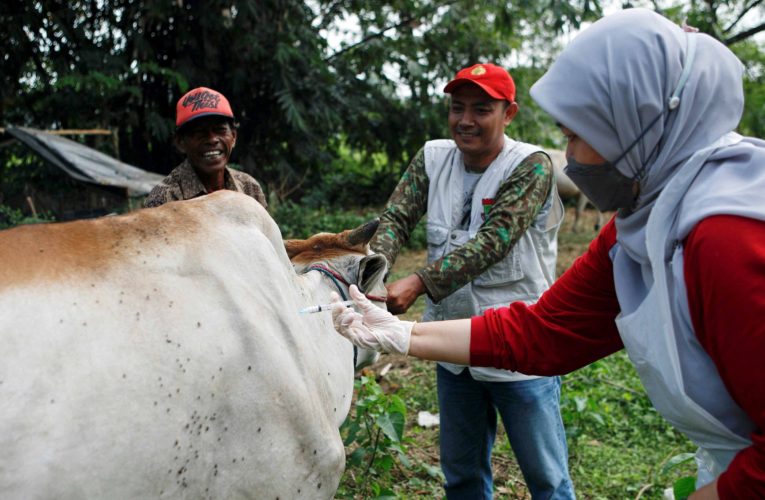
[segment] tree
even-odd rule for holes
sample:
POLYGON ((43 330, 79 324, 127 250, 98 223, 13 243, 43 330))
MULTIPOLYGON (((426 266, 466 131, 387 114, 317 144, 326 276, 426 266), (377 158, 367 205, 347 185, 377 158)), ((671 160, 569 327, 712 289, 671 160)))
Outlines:
POLYGON ((344 98, 357 112, 343 115, 342 127, 344 138, 355 149, 367 152, 384 151, 388 159, 388 169, 381 172, 389 187, 384 190, 386 198, 407 162, 428 139, 448 136, 446 125, 447 107, 443 87, 458 69, 478 62, 495 61, 509 66, 518 86, 518 98, 523 110, 514 121, 513 128, 526 140, 543 142, 555 129, 554 124, 528 97, 528 89, 551 60, 561 31, 578 27, 583 21, 596 19, 601 12, 598 2, 563 2, 554 0, 547 2, 505 2, 493 0, 479 3, 462 0, 435 2, 431 0, 357 1, 348 2, 326 2, 317 15, 318 29, 341 33, 344 26, 351 24, 354 38, 336 48, 325 59, 338 77, 344 98), (521 57, 520 51, 531 55, 521 57))
POLYGON ((218 89, 228 96, 242 122, 237 160, 245 169, 270 182, 286 178, 294 181, 334 158, 334 148, 339 138, 364 152, 385 151, 393 163, 401 160, 426 138, 443 132, 443 112, 438 85, 460 67, 477 60, 500 59, 522 43, 520 38, 545 32, 533 23, 552 23, 557 30, 597 11, 563 2, 509 4, 495 1, 481 6, 462 0, 440 3, 429 0, 402 0, 391 2, 340 2, 325 0, 309 4, 293 0, 225 1, 166 0, 152 1, 111 0, 87 1, 41 0, 16 4, 0 16, 8 31, 3 35, 4 63, 1 112, 9 123, 49 128, 118 127, 123 159, 163 173, 175 164, 170 144, 175 100, 189 88, 203 84, 218 89), (363 41, 334 54, 328 48, 325 30, 335 27, 344 15, 357 18, 363 41))
MULTIPOLYGON (((509 67, 516 81, 521 112, 513 123, 513 132, 527 141, 552 145, 558 136, 553 123, 528 97, 528 89, 560 51, 561 36, 602 15, 602 4, 596 0, 499 1, 449 0, 152 0, 31 0, 8 4, 0 14, 3 55, 0 95, 0 111, 5 123, 43 128, 107 128, 118 130, 121 159, 164 174, 180 161, 171 144, 176 100, 191 87, 214 87, 227 95, 241 123, 234 162, 266 184, 269 192, 298 199, 327 181, 324 176, 353 162, 349 175, 337 182, 342 189, 350 182, 367 182, 367 199, 355 200, 359 204, 384 201, 407 161, 427 139, 446 136, 443 86, 459 68, 481 61, 496 61, 509 67), (332 34, 352 31, 340 44, 330 43, 332 34)), ((688 17, 690 23, 725 39, 738 54, 753 64, 747 79, 747 93, 762 102, 762 51, 745 14, 762 13, 761 1, 692 2, 653 7, 676 20, 688 17)), ((761 111, 747 109, 742 129, 761 133, 761 111)), ((347 201, 347 189, 333 199, 347 201)))
POLYGON ((723 1, 708 0, 701 2, 693 0, 687 6, 679 5, 672 5, 666 8, 662 8, 657 1, 653 2, 656 10, 668 17, 676 19, 682 16, 686 18, 689 24, 718 39, 727 46, 732 46, 737 43, 752 39, 757 34, 765 31, 765 21, 763 21, 763 0, 723 1))
MULTIPOLYGON (((765 30, 765 6, 762 0, 707 0, 703 1, 693 0, 683 3, 674 2, 670 3, 654 0, 650 2, 641 2, 653 7, 656 11, 680 24, 684 22, 719 40, 727 46, 744 62, 746 69, 744 79, 745 109, 738 131, 743 134, 758 137, 765 137, 765 52, 760 34, 765 30)), ((633 2, 624 2, 623 7, 631 6, 633 2)))
POLYGON ((159 172, 167 172, 177 161, 170 146, 176 100, 189 88, 202 85, 216 88, 228 96, 241 123, 238 161, 249 171, 267 179, 307 169, 313 161, 321 161, 323 145, 334 135, 338 124, 336 84, 322 58, 325 42, 311 25, 312 13, 303 3, 295 1, 211 1, 177 0, 144 1, 114 0, 62 2, 51 0, 22 3, 0 17, 5 26, 12 26, 3 45, 15 48, 5 54, 10 71, 3 73, 2 113, 10 123, 59 128, 80 128, 91 126, 120 129, 121 155, 125 160, 159 172))

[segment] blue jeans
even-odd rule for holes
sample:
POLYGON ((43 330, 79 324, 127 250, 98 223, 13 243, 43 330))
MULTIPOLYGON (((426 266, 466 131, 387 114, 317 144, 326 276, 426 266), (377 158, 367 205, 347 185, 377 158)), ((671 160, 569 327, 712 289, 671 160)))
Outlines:
POLYGON ((507 382, 483 382, 474 380, 467 368, 457 376, 438 365, 437 380, 440 415, 440 444, 441 466, 446 479, 445 490, 448 499, 491 499, 493 486, 490 457, 496 434, 498 410, 501 415, 510 443, 530 493, 533 499, 570 499, 575 497, 568 470, 566 438, 559 410, 560 379, 556 377, 507 382))

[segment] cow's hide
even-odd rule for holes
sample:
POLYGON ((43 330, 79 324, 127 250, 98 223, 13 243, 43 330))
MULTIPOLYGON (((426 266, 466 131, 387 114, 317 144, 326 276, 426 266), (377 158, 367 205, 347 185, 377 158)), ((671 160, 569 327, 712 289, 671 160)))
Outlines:
MULTIPOLYGON (((225 191, 202 198, 92 221, 22 227, 0 232, 0 487, 3 498, 155 498, 159 497, 288 499, 333 497, 344 466, 344 449, 337 430, 349 410, 353 385, 352 346, 333 331, 329 313, 298 315, 299 308, 326 301, 334 285, 319 273, 296 274, 286 254, 278 227, 257 202, 243 195, 225 191)), ((356 282, 358 265, 370 259, 355 251, 327 262, 356 282)), ((376 264, 364 287, 382 289, 382 272, 376 264)))

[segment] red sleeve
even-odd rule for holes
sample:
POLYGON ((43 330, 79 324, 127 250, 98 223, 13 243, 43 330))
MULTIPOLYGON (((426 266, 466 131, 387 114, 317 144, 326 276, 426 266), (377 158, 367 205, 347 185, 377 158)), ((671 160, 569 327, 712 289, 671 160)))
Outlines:
POLYGON ((698 224, 686 239, 684 250, 684 273, 688 294, 690 315, 699 342, 712 359, 727 389, 733 398, 755 423, 757 429, 751 436, 753 444, 737 454, 727 471, 720 476, 718 483, 718 493, 721 498, 765 498, 765 222, 746 218, 725 215, 709 217, 698 224))
POLYGON ((585 254, 576 260, 573 264, 533 306, 517 302, 507 307, 487 311, 481 316, 472 317, 471 325, 470 364, 476 366, 491 366, 519 371, 527 374, 552 375, 567 373, 624 348, 613 321, 620 310, 615 294, 612 263, 608 254, 617 239, 613 218, 592 242, 585 254))

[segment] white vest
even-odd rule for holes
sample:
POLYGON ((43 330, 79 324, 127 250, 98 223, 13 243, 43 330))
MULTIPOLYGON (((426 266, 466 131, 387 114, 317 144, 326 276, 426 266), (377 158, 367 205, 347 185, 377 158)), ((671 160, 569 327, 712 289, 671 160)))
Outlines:
POLYGON ((654 406, 668 421, 700 447, 696 459, 699 469, 697 487, 709 483, 725 470, 737 452, 751 444, 748 436, 755 428, 754 423, 733 400, 724 385, 712 360, 699 343, 692 327, 684 278, 682 242, 672 241, 670 236, 681 213, 679 207, 689 187, 717 145, 700 151, 689 160, 662 191, 649 216, 646 231, 646 244, 651 265, 644 268, 628 257, 618 244, 610 252, 614 265, 614 278, 621 311, 616 323, 628 355, 635 367, 654 406), (635 283, 645 283, 644 276, 650 281, 648 289, 636 291, 635 283))
MULTIPOLYGON (((432 321, 465 318, 479 315, 487 309, 500 307, 516 301, 532 303, 554 282, 557 251, 557 233, 563 218, 563 208, 553 181, 553 187, 537 217, 506 256, 473 280, 436 304, 427 297, 423 321, 432 321)), ((428 263, 437 260, 474 238, 484 221, 482 200, 495 197, 499 187, 525 158, 534 153, 542 151, 539 147, 514 141, 505 135, 503 150, 487 168, 476 185, 472 200, 471 217, 468 230, 460 229, 464 199, 463 187, 464 167, 463 157, 453 140, 437 140, 426 142, 424 149, 425 166, 429 181, 427 220, 428 263)), ((495 368, 469 367, 471 374, 475 379, 487 381, 515 381, 537 377, 495 368)), ((446 363, 439 363, 455 375, 464 370, 465 366, 446 363)))

